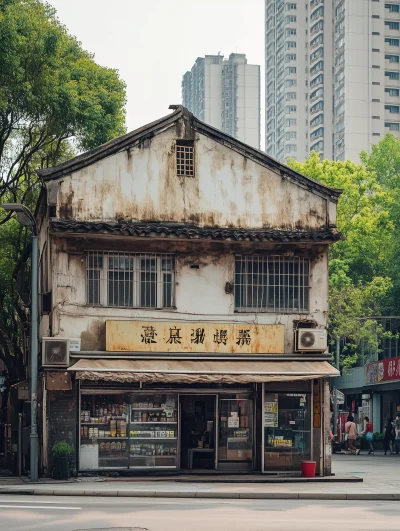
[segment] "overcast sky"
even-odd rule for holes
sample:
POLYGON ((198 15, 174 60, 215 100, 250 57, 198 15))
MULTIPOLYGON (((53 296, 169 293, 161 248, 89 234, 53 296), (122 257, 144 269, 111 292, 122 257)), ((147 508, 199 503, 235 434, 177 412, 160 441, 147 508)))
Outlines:
POLYGON ((233 52, 246 53, 249 63, 262 65, 261 75, 263 80, 264 40, 264 0, 48 0, 56 9, 60 20, 82 43, 85 49, 95 54, 95 59, 99 64, 118 69, 127 86, 127 128, 131 130, 167 114, 169 105, 181 102, 181 79, 183 74, 189 70, 198 56, 221 53, 226 56, 233 52))

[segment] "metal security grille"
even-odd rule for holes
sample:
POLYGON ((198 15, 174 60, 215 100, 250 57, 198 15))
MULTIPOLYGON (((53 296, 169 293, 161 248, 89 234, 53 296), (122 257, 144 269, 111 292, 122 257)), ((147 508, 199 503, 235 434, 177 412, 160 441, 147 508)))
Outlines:
POLYGON ((182 145, 177 143, 176 148, 177 176, 183 176, 194 177, 194 147, 189 145, 182 145))
POLYGON ((175 257, 171 254, 130 253, 95 251, 88 251, 86 261, 86 299, 88 304, 104 306, 158 308, 170 308, 175 306, 175 257))
POLYGON ((285 312, 296 313, 308 311, 309 307, 309 279, 310 263, 309 258, 277 256, 236 256, 235 261, 235 310, 241 312, 285 312))

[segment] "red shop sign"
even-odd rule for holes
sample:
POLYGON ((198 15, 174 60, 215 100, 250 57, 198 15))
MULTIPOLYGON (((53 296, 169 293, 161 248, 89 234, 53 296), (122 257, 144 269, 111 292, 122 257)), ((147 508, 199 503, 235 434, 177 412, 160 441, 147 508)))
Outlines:
POLYGON ((400 380, 400 357, 396 357, 394 358, 386 359, 381 361, 367 364, 365 368, 365 383, 369 385, 391 381, 396 380, 400 380))

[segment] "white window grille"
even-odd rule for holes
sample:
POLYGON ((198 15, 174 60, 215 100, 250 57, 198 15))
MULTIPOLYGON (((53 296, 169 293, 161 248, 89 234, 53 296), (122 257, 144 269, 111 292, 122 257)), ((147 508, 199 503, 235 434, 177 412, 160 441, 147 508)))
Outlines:
POLYGON ((303 257, 269 256, 236 256, 235 261, 235 310, 239 312, 260 312, 293 313, 307 312, 309 308, 309 288, 310 262, 309 258, 303 257))
POLYGON ((175 255, 169 254, 130 253, 95 251, 88 251, 86 259, 86 298, 87 304, 92 305, 137 308, 170 308, 175 306, 175 255))
POLYGON ((179 176, 194 177, 194 146, 186 143, 185 144, 177 141, 176 146, 176 153, 177 175, 179 176))

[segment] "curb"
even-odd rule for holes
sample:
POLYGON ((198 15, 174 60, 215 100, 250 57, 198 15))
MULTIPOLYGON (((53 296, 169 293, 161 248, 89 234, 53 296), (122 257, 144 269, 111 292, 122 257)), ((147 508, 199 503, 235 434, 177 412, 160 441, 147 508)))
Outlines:
MULTIPOLYGON (((328 476, 330 477, 312 478, 292 478, 288 479, 284 478, 260 478, 246 479, 245 484, 252 484, 263 485, 268 484, 289 484, 298 483, 296 484, 313 483, 361 483, 365 480, 361 477, 356 476, 340 477, 328 476)), ((232 479, 226 478, 221 479, 217 478, 209 479, 197 479, 194 481, 189 478, 176 478, 174 483, 188 483, 209 484, 242 484, 244 483, 243 479, 239 478, 232 479)))
POLYGON ((56 490, 40 488, 34 489, 12 489, 8 488, 0 490, 0 495, 22 495, 45 496, 108 497, 138 497, 161 498, 175 498, 182 499, 186 498, 209 499, 244 499, 285 500, 289 499, 308 500, 331 500, 354 501, 400 501, 400 493, 390 493, 386 494, 378 493, 314 493, 292 492, 285 493, 269 492, 221 492, 171 491, 136 491, 122 490, 118 491, 82 490, 56 489, 56 490))

